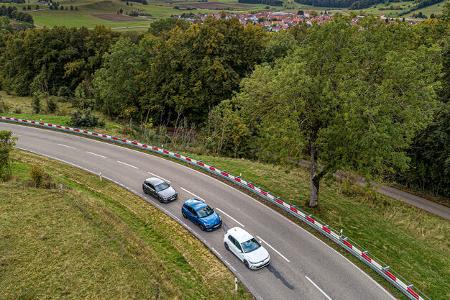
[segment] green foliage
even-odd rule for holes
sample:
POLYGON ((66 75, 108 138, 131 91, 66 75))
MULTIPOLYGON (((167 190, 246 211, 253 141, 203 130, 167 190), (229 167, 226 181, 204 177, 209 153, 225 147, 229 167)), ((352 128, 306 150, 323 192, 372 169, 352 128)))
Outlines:
POLYGON ((7 113, 9 110, 10 109, 8 104, 5 102, 1 96, 0 94, 0 113, 7 113))
POLYGON ((31 185, 36 188, 54 189, 56 186, 51 176, 47 173, 44 170, 41 166, 37 165, 33 165, 30 171, 31 185))
POLYGON ((194 24, 185 31, 178 27, 171 31, 169 38, 160 45, 153 61, 152 73, 148 77, 152 80, 148 84, 149 88, 146 98, 151 99, 157 99, 159 103, 163 102, 163 108, 159 119, 171 120, 176 123, 182 116, 194 123, 200 123, 204 121, 210 109, 222 101, 228 98, 238 89, 240 80, 251 72, 256 64, 261 62, 261 57, 264 46, 265 34, 261 29, 251 25, 243 27, 237 19, 225 20, 208 19, 201 25, 194 24))
POLYGON ((32 100, 32 110, 34 114, 39 114, 41 111, 41 94, 37 93, 33 93, 32 100))
POLYGON ((97 105, 109 116, 119 116, 129 118, 132 112, 142 112, 142 108, 139 99, 140 98, 142 85, 139 77, 142 73, 147 65, 147 59, 146 54, 141 45, 147 45, 145 41, 138 45, 134 44, 128 37, 121 37, 112 47, 110 53, 105 54, 103 66, 95 74, 95 78, 93 84, 98 102, 97 105))
POLYGON ((176 27, 178 27, 184 30, 186 30, 190 25, 188 22, 180 19, 174 18, 164 18, 166 19, 161 19, 153 21, 150 25, 148 31, 150 33, 154 35, 155 36, 161 37, 165 39, 169 36, 169 32, 175 28, 176 27))
POLYGON ((93 30, 87 30, 86 28, 76 29, 58 27, 51 29, 28 30, 17 32, 6 38, 4 47, 0 56, 0 76, 3 88, 9 92, 21 95, 29 95, 33 92, 45 92, 55 96, 62 86, 67 87, 72 93, 81 81, 87 78, 100 66, 103 55, 118 35, 102 27, 98 27, 93 30))
POLYGON ((71 117, 71 119, 69 123, 71 126, 82 128, 95 127, 102 127, 104 126, 104 122, 94 115, 90 109, 86 109, 82 110, 78 110, 73 113, 71 117))
POLYGON ((240 152, 244 150, 244 146, 248 137, 249 137, 250 132, 237 111, 233 109, 232 102, 228 100, 222 102, 211 111, 208 117, 207 124, 205 132, 206 136, 206 147, 214 152, 214 153, 219 154, 231 155, 237 157, 240 152))
POLYGON ((46 98, 46 100, 47 112, 52 114, 56 112, 58 108, 57 101, 55 98, 55 97, 50 96, 46 98))
POLYGON ((265 46, 262 56, 262 60, 265 62, 272 63, 276 61, 279 58, 285 57, 289 53, 297 46, 297 42, 295 36, 293 35, 293 31, 283 31, 276 33, 270 33, 268 36, 268 41, 265 46))
POLYGON ((305 153, 309 153, 312 166, 311 179, 316 190, 312 190, 311 195, 318 192, 320 178, 339 169, 354 169, 364 175, 375 175, 393 171, 395 166, 404 170, 409 164, 405 152, 415 134, 431 121, 437 102, 438 76, 440 72, 439 57, 439 48, 421 46, 415 40, 410 28, 398 23, 394 31, 380 21, 368 19, 359 26, 353 26, 347 19, 339 19, 310 29, 301 47, 273 67, 258 67, 251 77, 243 81, 236 101, 241 105, 251 127, 255 128, 259 157, 270 161, 298 159, 305 153), (398 35, 410 36, 402 43, 397 40, 398 35))
POLYGON ((12 136, 12 132, 10 131, 1 130, 0 133, 0 181, 6 181, 10 179, 12 174, 11 169, 10 152, 14 149, 16 139, 12 136))

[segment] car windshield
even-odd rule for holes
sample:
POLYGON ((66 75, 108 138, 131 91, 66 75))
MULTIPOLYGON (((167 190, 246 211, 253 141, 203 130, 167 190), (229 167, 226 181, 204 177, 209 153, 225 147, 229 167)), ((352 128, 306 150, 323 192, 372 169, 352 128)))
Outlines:
POLYGON ((164 182, 160 184, 155 186, 155 190, 158 192, 166 189, 170 187, 168 183, 164 182))
POLYGON ((209 216, 214 213, 214 211, 211 207, 207 206, 206 206, 202 208, 197 211, 198 216, 201 218, 203 218, 209 216))
POLYGON ((251 252, 257 249, 261 246, 255 238, 253 238, 241 244, 244 252, 247 253, 251 252))

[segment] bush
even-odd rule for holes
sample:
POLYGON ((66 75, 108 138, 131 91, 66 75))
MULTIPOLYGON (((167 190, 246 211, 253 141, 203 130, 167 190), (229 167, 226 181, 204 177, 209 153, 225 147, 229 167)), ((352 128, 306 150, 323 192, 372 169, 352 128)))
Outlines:
POLYGON ((36 188, 39 188, 52 189, 56 187, 56 185, 53 181, 52 177, 47 173, 39 166, 37 165, 33 165, 30 171, 31 185, 36 188))
POLYGON ((41 112, 41 108, 40 95, 36 93, 34 93, 32 99, 32 109, 33 113, 38 114, 41 112))
POLYGON ((12 174, 11 170, 10 157, 10 151, 14 148, 15 144, 15 139, 12 135, 12 131, 7 131, 4 130, 0 131, 0 180, 2 181, 6 181, 10 179, 12 174))
POLYGON ((78 110, 73 113, 71 117, 70 125, 76 127, 102 127, 104 126, 104 122, 94 115, 91 110, 87 109, 83 110, 78 110))
POLYGON ((47 112, 50 113, 55 113, 57 110, 58 106, 56 100, 55 101, 54 97, 47 97, 47 112))
POLYGON ((9 111, 9 107, 7 103, 5 103, 3 99, 0 96, 0 113, 7 113, 9 111))

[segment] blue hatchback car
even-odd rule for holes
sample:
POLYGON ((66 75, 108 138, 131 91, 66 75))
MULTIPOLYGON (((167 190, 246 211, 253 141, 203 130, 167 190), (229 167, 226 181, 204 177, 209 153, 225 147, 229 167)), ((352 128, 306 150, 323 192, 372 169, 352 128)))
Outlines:
POLYGON ((222 221, 219 215, 208 205, 202 201, 194 198, 185 201, 182 207, 182 214, 184 218, 191 220, 194 224, 198 224, 203 231, 211 231, 221 227, 222 221))

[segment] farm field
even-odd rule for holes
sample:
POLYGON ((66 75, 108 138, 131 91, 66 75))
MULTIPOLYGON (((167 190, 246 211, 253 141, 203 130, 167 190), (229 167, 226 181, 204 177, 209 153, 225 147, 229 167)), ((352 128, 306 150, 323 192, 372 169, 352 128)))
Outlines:
MULTIPOLYGON (((63 10, 51 10, 34 0, 30 0, 27 4, 5 4, 17 6, 20 11, 25 6, 29 6, 33 9, 28 12, 34 17, 36 27, 50 27, 59 26, 92 28, 98 25, 106 26, 116 30, 145 30, 153 20, 188 13, 211 13, 223 11, 244 12, 253 12, 261 10, 284 11, 295 12, 299 10, 320 12, 327 11, 332 14, 337 13, 347 14, 351 12, 361 14, 385 15, 389 17, 396 17, 399 12, 409 8, 414 4, 410 1, 378 4, 360 11, 352 11, 345 9, 318 7, 294 3, 292 8, 288 9, 281 7, 268 6, 259 4, 246 4, 240 3, 236 0, 220 0, 208 2, 182 1, 151 1, 146 5, 133 2, 126 2, 118 0, 66 0, 59 2, 64 8, 63 10), (149 14, 148 16, 132 17, 116 13, 121 9, 126 13, 134 9, 149 14)), ((442 12, 443 3, 439 3, 414 12, 404 16, 409 18, 412 14, 422 11, 425 15, 438 14, 442 12)))

